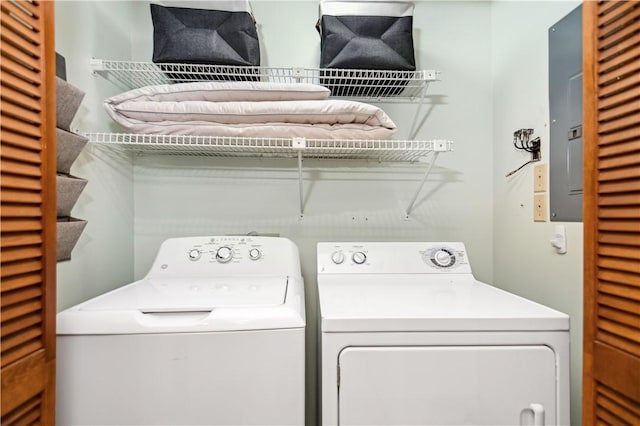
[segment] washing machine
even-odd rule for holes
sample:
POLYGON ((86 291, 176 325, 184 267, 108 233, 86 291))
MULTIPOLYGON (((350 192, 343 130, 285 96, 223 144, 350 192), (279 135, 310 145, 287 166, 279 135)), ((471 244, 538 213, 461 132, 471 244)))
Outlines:
POLYGON ((329 425, 570 425, 569 404, 569 318, 565 314, 475 280, 464 245, 460 243, 319 243, 317 247, 320 321, 321 391, 321 424, 329 425))
POLYGON ((57 425, 304 425, 305 323, 304 290, 297 247, 289 239, 270 237, 216 237, 169 238, 161 245, 149 273, 142 279, 61 312, 57 316, 57 387, 56 410, 57 425))

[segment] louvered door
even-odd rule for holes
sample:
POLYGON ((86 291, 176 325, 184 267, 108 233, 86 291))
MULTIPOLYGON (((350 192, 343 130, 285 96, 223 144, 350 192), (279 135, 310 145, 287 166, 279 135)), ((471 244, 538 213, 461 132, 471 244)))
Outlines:
POLYGON ((584 1, 584 82, 585 86, 584 149, 585 172, 584 199, 584 275, 585 285, 584 302, 585 314, 583 424, 621 424, 640 425, 640 1, 584 1))
POLYGON ((23 424, 54 424, 55 352, 56 236, 55 175, 55 69, 53 1, 12 1, 2 0, 0 4, 1 98, 1 164, 1 225, 0 245, 1 274, 1 405, 2 425, 23 424))

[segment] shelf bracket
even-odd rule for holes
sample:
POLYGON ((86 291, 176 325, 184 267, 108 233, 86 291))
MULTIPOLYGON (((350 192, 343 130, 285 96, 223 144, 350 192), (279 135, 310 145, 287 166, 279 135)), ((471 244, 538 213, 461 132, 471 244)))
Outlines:
POLYGON ((429 83, 426 83, 422 91, 419 103, 415 110, 413 121, 411 126, 409 135, 408 139, 413 140, 415 139, 419 129, 418 121, 425 99, 429 83))
POLYGON ((440 153, 449 150, 448 141, 440 140, 434 140, 433 143, 433 150, 434 150, 432 159, 428 166, 426 171, 413 196, 406 210, 405 219, 408 220, 411 212, 413 208, 419 194, 424 186, 429 175, 440 153))
POLYGON ((298 149, 297 153, 298 163, 298 173, 299 195, 299 217, 301 220, 304 216, 304 206, 303 189, 302 166, 302 151, 306 146, 306 142, 305 138, 301 137, 293 137, 292 140, 292 147, 298 149))

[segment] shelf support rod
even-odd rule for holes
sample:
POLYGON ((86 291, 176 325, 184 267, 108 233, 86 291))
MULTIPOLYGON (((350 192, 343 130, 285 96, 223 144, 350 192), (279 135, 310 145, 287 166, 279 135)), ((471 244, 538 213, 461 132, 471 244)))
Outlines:
POLYGON ((298 166, 298 172, 299 194, 299 217, 301 220, 304 216, 304 206, 303 189, 302 166, 303 153, 302 152, 306 146, 306 139, 303 137, 293 137, 292 140, 292 147, 297 148, 298 166))
POLYGON ((408 139, 412 140, 416 138, 417 133, 419 129, 418 122, 418 118, 422 109, 426 95, 427 90, 430 83, 426 82, 421 95, 419 104, 416 109, 414 115, 413 121, 410 129, 410 133, 408 139))
POLYGON ((415 202, 425 183, 437 159, 440 152, 435 150, 432 160, 427 168, 422 180, 418 186, 410 203, 406 210, 405 219, 408 219, 411 212, 413 208, 415 202))

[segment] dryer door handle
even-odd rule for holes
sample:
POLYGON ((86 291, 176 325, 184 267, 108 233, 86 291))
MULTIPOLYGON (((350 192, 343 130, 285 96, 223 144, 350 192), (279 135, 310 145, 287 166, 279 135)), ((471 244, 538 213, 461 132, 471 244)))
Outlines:
POLYGON ((520 426, 545 426, 545 412, 543 404, 533 403, 528 406, 529 407, 522 410, 520 414, 520 426))

